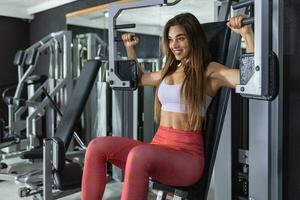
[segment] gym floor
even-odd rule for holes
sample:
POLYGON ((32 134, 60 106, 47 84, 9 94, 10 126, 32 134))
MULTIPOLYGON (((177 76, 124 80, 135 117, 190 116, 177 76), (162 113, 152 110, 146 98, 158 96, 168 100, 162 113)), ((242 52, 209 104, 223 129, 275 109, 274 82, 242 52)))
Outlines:
MULTIPOLYGON (((19 199, 26 200, 32 200, 34 196, 24 198, 20 198, 18 195, 18 189, 24 186, 24 184, 16 183, 13 181, 0 181, 0 199, 11 200, 15 200, 19 199)), ((21 174, 32 170, 41 169, 42 167, 42 163, 40 162, 31 163, 27 162, 18 158, 13 158, 15 159, 4 160, 2 161, 10 166, 9 170, 11 171, 15 171, 20 172, 17 174, 21 174)), ((106 186, 105 193, 103 199, 104 200, 119 200, 120 198, 121 191, 122 187, 122 183, 115 181, 109 181, 106 186)), ((80 192, 61 198, 63 200, 80 200, 81 198, 80 192)), ((156 198, 156 191, 149 191, 148 198, 148 200, 155 200, 156 198)), ((208 198, 207 200, 214 200, 213 193, 212 189, 209 193, 208 198)), ((1 174, 2 173, 5 172, 0 170, 1 174)))
MULTIPOLYGON (((0 199, 11 200, 15 200, 19 199, 26 200, 30 200, 34 198, 32 197, 20 198, 18 195, 18 189, 24 186, 24 184, 13 182, 15 181, 0 181, 0 199)), ((33 170, 40 169, 42 168, 42 164, 41 162, 37 162, 33 163, 25 162, 24 161, 17 158, 6 160, 1 161, 9 165, 9 170, 12 171, 17 171, 19 175, 20 174, 33 170)), ((119 200, 120 198, 121 191, 122 187, 122 183, 114 181, 109 181, 106 186, 105 193, 103 199, 106 200, 119 200)), ((80 192, 68 196, 60 199, 64 200, 80 200, 80 192)), ((152 200, 156 199, 156 195, 153 192, 149 191, 148 200, 152 200)), ((0 171, 2 173, 5 171, 0 171)))
MULTIPOLYGON (((26 200, 32 200, 32 197, 22 198, 18 197, 18 190, 19 186, 13 182, 9 181, 2 181, 1 183, 0 181, 0 185, 1 191, 0 189, 0 194, 1 200, 4 196, 6 197, 2 199, 9 200, 15 200, 19 199, 26 200)), ((112 182, 107 183, 103 200, 120 200, 120 197, 122 185, 120 182, 110 181, 112 182)), ((67 196, 68 197, 61 198, 61 200, 80 200, 80 193, 75 193, 75 194, 67 196)), ((148 200, 155 200, 156 196, 155 192, 150 191, 148 195, 148 200)), ((211 191, 208 198, 208 200, 213 200, 213 197, 211 191)))
MULTIPOLYGON (((3 181, 1 182, 0 183, 0 189, 1 187, 0 194, 0 199, 11 200, 15 200, 19 199, 26 200, 31 200, 32 198, 33 197, 22 198, 18 197, 18 188, 20 187, 13 182, 9 181, 3 181), (4 197, 5 195, 5 198, 1 198, 4 197)), ((103 200, 120 200, 120 196, 122 184, 118 182, 112 181, 107 184, 103 200)), ((60 199, 64 200, 80 200, 80 193, 75 193, 75 194, 66 197, 60 199)), ((150 192, 149 191, 148 200, 152 200, 156 199, 156 197, 154 193, 150 192)))

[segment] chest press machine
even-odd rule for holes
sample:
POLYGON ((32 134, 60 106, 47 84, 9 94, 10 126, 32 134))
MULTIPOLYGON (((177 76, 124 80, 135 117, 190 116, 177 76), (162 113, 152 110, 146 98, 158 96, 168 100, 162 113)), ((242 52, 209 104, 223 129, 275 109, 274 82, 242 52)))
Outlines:
MULTIPOLYGON (((54 137, 45 140, 44 149, 44 184, 43 192, 45 200, 55 199, 61 197, 64 190, 66 195, 80 190, 82 169, 78 163, 66 162, 65 154, 73 134, 73 128, 76 122, 79 118, 101 64, 98 60, 92 60, 87 62, 76 84, 72 94, 71 99, 76 99, 76 101, 71 101, 66 108, 60 124, 59 124, 54 137), (61 191, 56 194, 52 193, 53 183, 55 188, 61 191)), ((183 198, 192 199, 204 199, 207 197, 208 189, 211 178, 217 150, 220 137, 230 91, 228 89, 222 88, 213 100, 208 110, 204 134, 205 138, 205 151, 206 159, 204 175, 198 183, 189 187, 177 187, 165 185, 154 180, 150 180, 149 186, 155 189, 163 191, 159 193, 157 199, 164 199, 166 196, 166 192, 170 192, 174 193, 174 199, 179 199, 183 198)), ((124 5, 122 4, 112 6, 109 10, 109 40, 110 52, 109 56, 110 70, 110 84, 112 88, 117 89, 131 90, 136 87, 137 81, 137 64, 133 61, 115 61, 116 54, 115 43, 115 29, 120 28, 126 28, 126 25, 120 26, 116 24, 116 19, 122 10, 126 9, 151 6, 156 5, 172 5, 177 3, 177 1, 171 4, 164 0, 155 0, 149 1, 143 0, 124 5), (124 68, 124 64, 129 66, 124 68), (125 73, 123 69, 128 69, 125 73)), ((225 22, 215 22, 217 23, 202 24, 208 39, 211 52, 215 61, 226 64, 227 54, 230 37, 230 32, 226 26, 225 22)), ((259 93, 252 96, 243 91, 245 96, 268 100, 270 100, 277 96, 276 87, 276 78, 273 78, 275 82, 270 85, 266 84, 266 92, 272 87, 275 92, 259 93)), ((268 67, 256 71, 255 73, 262 71, 269 77, 270 72, 268 67)), ((243 67, 253 69, 253 62, 249 62, 243 67)), ((242 84, 247 84, 252 76, 247 73, 249 75, 242 84)), ((273 72, 276 72, 275 67, 273 72)))
MULTIPOLYGON (((219 142, 220 138, 230 92, 227 88, 222 88, 214 98, 208 109, 207 118, 207 122, 205 126, 204 136, 205 138, 205 159, 206 157, 204 175, 199 182, 189 187, 176 187, 163 184, 154 180, 150 180, 149 187, 156 190, 159 190, 157 200, 162 199, 166 199, 167 193, 173 193, 174 195, 173 199, 206 199, 208 191, 219 142)), ((129 5, 124 8, 121 6, 115 6, 109 10, 111 18, 109 32, 110 59, 110 63, 115 63, 115 65, 110 64, 110 84, 113 89, 135 89, 137 84, 136 72, 137 72, 135 61, 115 61, 114 57, 115 53, 115 29, 119 27, 115 23, 116 17, 120 14, 121 10, 131 8, 143 7, 146 5, 151 6, 146 1, 141 1, 129 5), (129 69, 127 73, 121 72, 125 69, 129 69), (131 68, 123 65, 130 65, 131 62, 131 68)), ((230 31, 226 25, 226 22, 216 22, 202 25, 205 32, 214 61, 226 64, 227 53, 230 37, 230 31)), ((151 1, 156 5, 160 3, 165 3, 165 1, 151 1)))
MULTIPOLYGON (((236 92, 241 94, 241 96, 254 99, 272 101, 278 94, 278 72, 278 65, 277 56, 269 51, 270 47, 269 40, 269 14, 270 6, 269 2, 262 3, 258 1, 256 4, 257 15, 255 19, 259 22, 263 21, 258 17, 263 18, 266 25, 261 32, 255 32, 255 43, 257 54, 246 54, 241 56, 239 62, 241 74, 241 84, 236 87, 236 92)), ((209 186, 215 161, 223 124, 230 92, 228 89, 222 88, 213 100, 208 110, 207 117, 207 122, 204 134, 205 140, 205 154, 206 158, 204 175, 198 183, 189 187, 176 187, 165 185, 154 180, 150 180, 149 186, 160 191, 158 195, 157 199, 165 199, 168 192, 174 194, 173 199, 207 199, 209 186)), ((116 24, 116 19, 123 10, 135 8, 139 8, 156 5, 174 5, 180 1, 175 1, 171 4, 166 1, 159 1, 143 1, 131 2, 133 3, 112 6, 109 10, 109 41, 110 51, 109 55, 110 67, 110 84, 113 89, 124 90, 133 89, 137 86, 136 74, 137 68, 133 61, 124 62, 115 60, 116 52, 116 45, 115 30, 121 26, 116 24), (129 69, 124 77, 122 72, 125 68, 129 69), (121 66, 131 64, 131 67, 127 67, 121 66)), ((217 23, 202 24, 208 40, 211 52, 215 61, 224 64, 228 63, 227 59, 230 36, 230 32, 226 26, 226 22, 215 22, 217 23)), ((254 4, 254 0, 239 2, 232 7, 236 10, 254 4)), ((240 52, 235 51, 235 55, 230 63, 235 66, 237 61, 236 57, 240 52)), ((254 23, 254 18, 243 20, 244 25, 254 23)), ((257 30, 261 30, 263 23, 256 23, 257 30)), ((127 26, 122 24, 122 28, 131 28, 132 24, 127 26)))

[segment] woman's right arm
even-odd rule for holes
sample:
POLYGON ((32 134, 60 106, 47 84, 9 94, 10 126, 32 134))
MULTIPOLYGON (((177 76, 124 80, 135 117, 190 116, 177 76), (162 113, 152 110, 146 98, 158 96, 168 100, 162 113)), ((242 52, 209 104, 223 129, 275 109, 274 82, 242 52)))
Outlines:
MULTIPOLYGON (((139 85, 143 85, 156 86, 160 83, 161 75, 161 70, 156 72, 150 72, 144 73, 140 66, 138 64, 138 77, 139 85)), ((122 39, 126 50, 128 59, 133 60, 137 60, 136 52, 134 48, 135 45, 138 44, 139 40, 139 38, 132 33, 126 33, 122 35, 122 39)))

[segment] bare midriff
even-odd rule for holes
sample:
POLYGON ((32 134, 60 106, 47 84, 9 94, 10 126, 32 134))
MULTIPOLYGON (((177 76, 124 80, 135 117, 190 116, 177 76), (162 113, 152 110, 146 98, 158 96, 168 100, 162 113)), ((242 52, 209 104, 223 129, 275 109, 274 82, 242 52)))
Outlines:
MULTIPOLYGON (((183 113, 179 113, 163 111, 162 109, 160 119, 160 125, 162 126, 171 128, 186 131, 199 131, 197 130, 186 129, 188 128, 186 127, 188 118, 187 119, 187 114, 183 113)), ((198 130, 201 130, 201 126, 200 129, 198 130)))

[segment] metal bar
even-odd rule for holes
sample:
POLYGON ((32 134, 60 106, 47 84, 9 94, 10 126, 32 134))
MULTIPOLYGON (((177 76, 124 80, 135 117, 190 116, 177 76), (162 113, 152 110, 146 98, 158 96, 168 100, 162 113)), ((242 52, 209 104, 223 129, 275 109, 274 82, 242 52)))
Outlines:
POLYGON ((215 4, 215 21, 226 21, 228 18, 228 16, 230 12, 230 8, 231 2, 227 1, 216 1, 215 4))
POLYGON ((32 45, 24 51, 27 52, 33 49, 38 48, 39 48, 44 45, 48 42, 54 38, 58 38, 67 33, 68 32, 70 31, 61 31, 57 32, 51 33, 40 40, 32 45))
MULTIPOLYGON (((49 99, 44 99, 31 115, 29 115, 26 119, 26 128, 27 126, 26 133, 27 137, 29 137, 32 133, 32 125, 31 121, 50 103, 49 99)), ((61 88, 65 87, 66 83, 66 80, 63 80, 54 88, 50 94, 51 97, 58 93, 61 88)), ((51 133, 49 134, 53 134, 55 132, 50 130, 54 129, 54 127, 50 129, 49 129, 51 133)), ((55 126, 54 125, 52 121, 51 126, 55 126)))
POLYGON ((253 5, 254 4, 254 0, 245 0, 247 1, 240 2, 233 5, 232 4, 232 9, 234 9, 234 10, 249 6, 249 5, 253 5))
POLYGON ((167 196, 167 192, 162 191, 158 191, 157 194, 156 200, 166 200, 167 196))
POLYGON ((115 28, 116 30, 121 29, 135 28, 136 26, 136 24, 124 24, 120 25, 115 25, 115 28))
POLYGON ((0 180, 11 181, 15 181, 17 176, 18 175, 8 174, 4 174, 0 173, 0 180))
MULTIPOLYGON (((229 93, 225 95, 229 95, 228 102, 225 109, 227 109, 224 119, 222 132, 216 157, 214 170, 214 195, 216 199, 227 199, 225 200, 233 199, 232 188, 232 180, 231 182, 232 173, 231 168, 232 170, 231 163, 232 158, 231 155, 231 120, 232 122, 231 115, 232 115, 231 110, 231 97, 229 93)), ((240 43, 241 39, 239 34, 232 32, 230 38, 226 60, 225 65, 234 69, 237 65, 238 58, 241 52, 241 47, 240 43)), ((243 8, 234 11, 234 15, 237 15, 245 13, 245 9, 243 8)), ((205 191, 208 195, 208 186, 205 191)), ((230 92, 229 90, 226 90, 226 94, 230 92)), ((209 184, 211 180, 209 176, 209 184)), ((222 20, 223 18, 219 19, 222 20)))
MULTIPOLYGON (((54 102, 54 101, 44 87, 42 89, 44 93, 52 105, 53 106, 54 106, 55 111, 58 112, 59 116, 62 117, 63 117, 63 114, 61 110, 58 106, 56 102, 54 102)), ((86 149, 86 146, 85 145, 81 140, 77 133, 74 130, 73 136, 80 146, 81 148, 86 149)))
MULTIPOLYGON (((65 46, 69 49, 64 49, 65 51, 69 51, 70 44, 69 46, 67 45, 72 43, 70 41, 71 33, 68 31, 62 31, 60 32, 52 33, 47 36, 38 42, 32 45, 32 46, 25 50, 25 54, 24 57, 33 49, 38 48, 37 54, 35 60, 35 61, 26 71, 20 80, 15 93, 14 98, 19 98, 21 94, 21 91, 24 85, 25 81, 28 77, 33 72, 36 67, 36 63, 38 59, 40 53, 44 51, 47 48, 49 48, 52 42, 53 41, 58 39, 67 35, 67 37, 70 39, 65 41, 65 46)), ((23 59, 22 67, 23 65, 24 67, 25 61, 27 59, 23 59)), ((66 61, 66 65, 70 65, 70 62, 66 61)))
POLYGON ((48 139, 44 140, 43 153, 43 192, 43 200, 53 200, 52 189, 52 162, 51 164, 52 159, 51 150, 52 152, 52 147, 51 140, 46 140, 48 139))
POLYGON ((261 70, 260 75, 260 82, 261 88, 258 88, 260 91, 259 95, 264 94, 268 93, 267 92, 268 87, 266 88, 263 87, 269 84, 268 75, 267 75, 269 67, 270 44, 270 38, 269 40, 270 30, 270 0, 265 0, 263 1, 259 0, 255 0, 255 7, 254 5, 255 13, 255 17, 254 15, 255 21, 254 27, 255 33, 255 53, 254 57, 255 61, 255 66, 259 66, 261 70))
POLYGON ((279 93, 278 97, 271 104, 271 110, 270 114, 271 118, 271 146, 272 152, 270 161, 272 166, 270 174, 271 178, 271 200, 283 200, 283 179, 282 181, 283 168, 283 114, 282 116, 283 110, 283 35, 284 27, 283 18, 284 2, 280 0, 273 0, 272 15, 272 48, 274 52, 278 55, 279 65, 279 93))
POLYGON ((254 18, 252 17, 250 18, 246 18, 242 20, 242 24, 243 26, 246 25, 254 24, 254 18))
MULTIPOLYGON (((271 180, 270 173, 271 164, 269 156, 271 152, 270 145, 270 138, 271 132, 270 125, 272 124, 270 120, 270 103, 256 100, 249 100, 249 177, 249 199, 258 199, 271 200, 270 181, 271 180)), ((258 66, 262 70, 258 73, 258 84, 262 87, 257 87, 256 94, 261 96, 264 92, 264 85, 268 84, 268 78, 264 72, 264 71, 268 71, 270 46, 269 38, 270 30, 270 0, 255 0, 254 6, 255 14, 255 29, 255 53, 254 57, 255 61, 255 66, 258 66)))
POLYGON ((181 1, 182 0, 176 0, 173 2, 169 3, 168 0, 165 0, 165 5, 170 6, 171 6, 175 5, 181 1))

